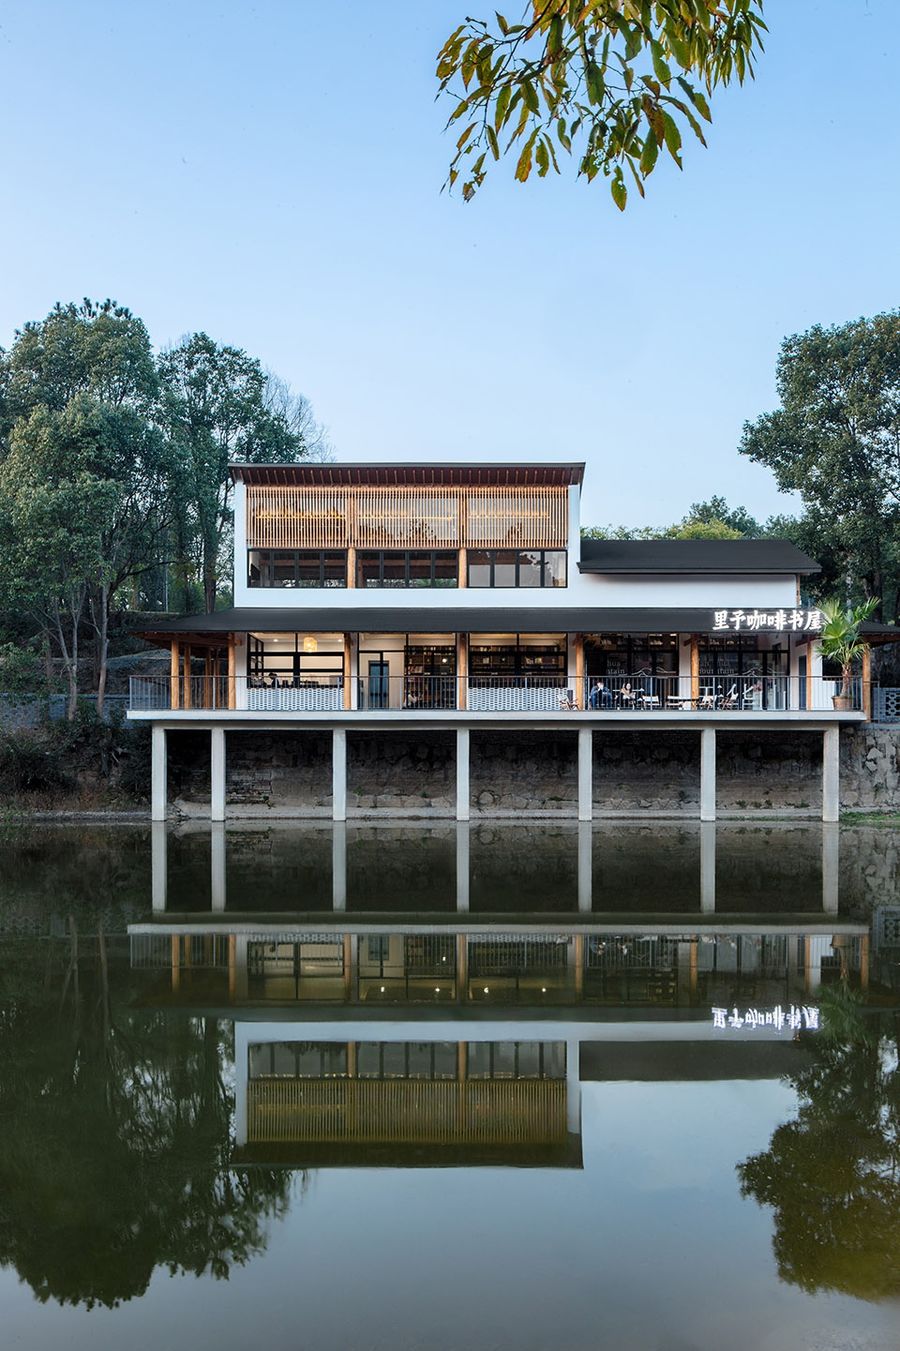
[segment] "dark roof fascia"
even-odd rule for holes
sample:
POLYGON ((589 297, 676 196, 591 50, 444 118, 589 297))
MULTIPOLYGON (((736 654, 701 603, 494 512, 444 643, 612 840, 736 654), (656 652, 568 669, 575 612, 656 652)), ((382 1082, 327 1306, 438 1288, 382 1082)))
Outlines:
POLYGON ((380 474, 410 475, 421 474, 447 474, 450 479, 478 474, 519 475, 526 477, 544 472, 558 480, 563 479, 573 485, 582 485, 585 467, 585 462, 553 461, 452 461, 404 461, 330 462, 299 461, 255 464, 243 462, 229 465, 229 473, 235 481, 265 476, 268 471, 295 476, 299 479, 306 477, 352 482, 371 473, 375 478, 380 474))
POLYGON ((600 540, 582 539, 579 571, 586 574, 635 574, 728 575, 767 574, 811 575, 821 571, 820 565, 789 541, 785 539, 708 541, 680 540, 600 540))
MULTIPOLYGON (((160 637, 189 633, 204 635, 255 632, 458 633, 587 633, 596 632, 701 633, 714 631, 713 607, 691 608, 581 607, 436 609, 365 608, 349 606, 330 608, 246 608, 217 611, 210 615, 181 616, 141 630, 145 635, 160 637)), ((868 624, 864 631, 884 638, 900 637, 900 629, 868 624)))

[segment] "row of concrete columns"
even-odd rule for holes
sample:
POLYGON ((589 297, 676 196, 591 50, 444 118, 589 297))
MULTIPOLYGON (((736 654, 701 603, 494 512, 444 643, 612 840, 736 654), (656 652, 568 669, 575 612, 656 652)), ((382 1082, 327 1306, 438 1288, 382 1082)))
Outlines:
MULTIPOLYGON (((716 827, 714 823, 703 823, 700 828, 699 851, 699 896, 701 914, 713 914, 716 909, 716 827)), ((838 825, 831 823, 822 832, 822 912, 834 915, 838 914, 840 858, 838 825)), ((577 904, 579 913, 590 915, 593 910, 593 833, 590 823, 580 823, 577 835, 577 904)), ((224 823, 214 823, 211 830, 211 912, 222 913, 226 910, 227 884, 226 833, 224 823)), ((332 835, 332 907, 335 912, 346 912, 348 903, 347 880, 347 828, 345 823, 335 823, 332 835)), ((167 900, 167 835, 165 823, 159 822, 152 826, 152 908, 155 913, 165 913, 167 900)), ((456 836, 456 912, 465 915, 470 911, 470 825, 464 822, 458 825, 456 836)))
MULTIPOLYGON (((839 820, 839 728, 835 725, 823 731, 822 821, 833 822, 839 820)), ((700 820, 708 822, 716 820, 716 728, 707 727, 700 730, 700 820)), ((593 819, 593 732, 591 728, 580 728, 577 733, 577 817, 580 822, 593 819)), ((153 728, 151 761, 152 783, 151 815, 153 820, 164 820, 167 812, 167 763, 166 729, 156 724, 153 728)), ((212 821, 224 821, 226 808, 226 762, 225 727, 217 726, 211 729, 211 793, 210 814, 212 821)), ((347 820, 347 732, 343 727, 332 730, 332 819, 338 822, 347 820)), ((456 734, 456 820, 470 820, 470 728, 458 728, 456 734)))

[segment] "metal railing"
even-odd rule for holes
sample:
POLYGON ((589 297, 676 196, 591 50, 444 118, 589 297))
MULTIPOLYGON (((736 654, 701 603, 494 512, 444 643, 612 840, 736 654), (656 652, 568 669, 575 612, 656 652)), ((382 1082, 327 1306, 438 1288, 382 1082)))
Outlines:
MULTIPOLYGON (((634 712, 646 714, 704 712, 738 713, 864 711, 864 685, 859 677, 852 679, 845 699, 838 680, 785 676, 701 676, 693 682, 689 676, 635 674, 631 676, 568 678, 560 674, 511 676, 395 675, 372 669, 349 683, 340 674, 328 673, 291 680, 272 678, 181 676, 175 681, 165 676, 131 677, 128 709, 137 712, 180 710, 228 710, 271 713, 359 711, 364 712, 525 712, 542 713, 584 711, 602 716, 634 712)), ((872 690, 875 719, 900 718, 900 698, 889 705, 883 696, 896 692, 872 690)))

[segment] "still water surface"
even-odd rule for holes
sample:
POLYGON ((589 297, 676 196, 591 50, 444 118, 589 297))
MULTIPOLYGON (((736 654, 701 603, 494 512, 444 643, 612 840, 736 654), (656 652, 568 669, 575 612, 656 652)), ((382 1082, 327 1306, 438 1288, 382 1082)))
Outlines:
POLYGON ((289 1349, 295 1351, 610 1350, 620 1351, 784 1351, 900 1348, 900 912, 896 834, 873 826, 541 826, 517 826, 5 829, 0 890, 0 1313, 4 1347, 289 1349))

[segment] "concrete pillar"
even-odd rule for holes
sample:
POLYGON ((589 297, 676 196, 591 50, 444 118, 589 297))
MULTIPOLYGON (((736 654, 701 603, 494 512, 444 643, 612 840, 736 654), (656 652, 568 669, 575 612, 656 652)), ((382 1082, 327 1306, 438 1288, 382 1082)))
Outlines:
POLYGON ((822 908, 825 913, 837 914, 839 905, 840 826, 835 822, 826 822, 822 828, 822 908))
POLYGON ((578 825, 577 858, 577 889, 579 913, 592 913, 592 864, 593 838, 592 823, 579 821, 578 825))
POLYGON ((345 822, 347 815, 347 761, 346 730, 335 728, 332 734, 333 750, 332 819, 336 822, 345 822))
POLYGON ((462 822, 467 822, 470 818, 470 731, 466 728, 458 728, 456 736, 456 820, 462 822))
POLYGON ((593 772, 592 755, 592 742, 593 734, 591 728, 581 728, 578 732, 578 821, 589 823, 592 819, 592 795, 593 791, 592 776, 593 772))
POLYGON ((566 1093, 567 1115, 567 1129, 570 1134, 580 1134, 581 1126, 581 1100, 579 1070, 580 1063, 579 1044, 578 1040, 568 1040, 566 1044, 566 1093))
POLYGON ((714 913, 716 906, 716 822, 703 821, 700 828, 700 896, 702 913, 714 913))
POLYGON ((219 726, 211 729, 211 819, 215 822, 225 821, 226 781, 226 752, 224 727, 219 726))
POLYGON ((823 735, 822 802, 822 821, 827 822, 837 822, 839 818, 839 727, 836 725, 826 728, 823 735))
POLYGON ((211 908, 213 912, 224 912, 226 907, 226 839, 224 822, 217 821, 212 824, 211 833, 211 908))
POLYGON ((332 828, 332 903, 334 911, 345 911, 347 907, 347 830, 345 822, 335 821, 332 828))
POLYGON ((151 882, 152 912, 157 913, 165 912, 167 899, 167 830, 164 821, 154 820, 151 827, 151 882))
POLYGON ((716 732, 713 727, 701 729, 700 766, 700 821, 715 821, 716 817, 716 732))
POLYGON ((456 912, 467 913, 470 907, 470 826, 468 821, 461 821, 457 824, 456 845, 456 912))
POLYGON ((167 741, 166 728, 155 723, 152 728, 151 743, 151 820, 161 822, 166 820, 167 812, 167 741))

